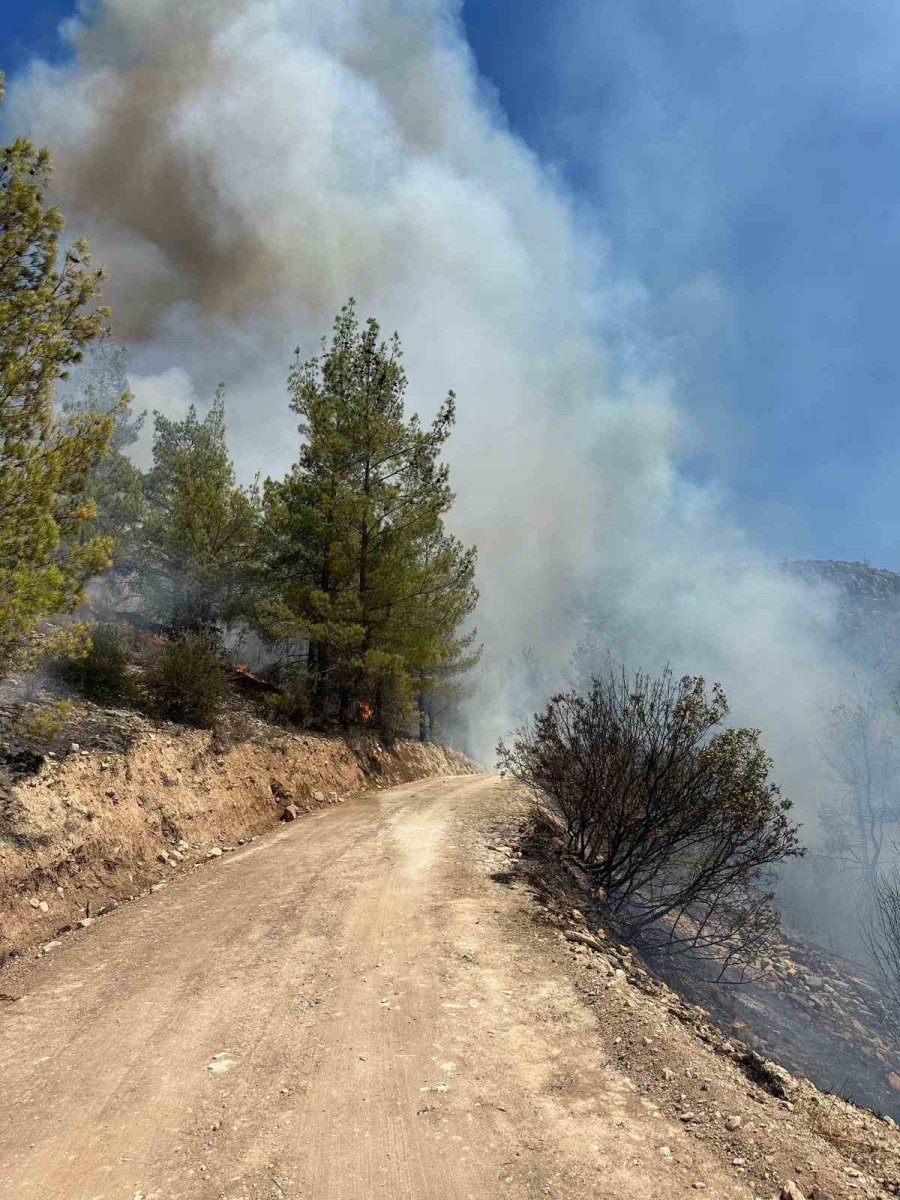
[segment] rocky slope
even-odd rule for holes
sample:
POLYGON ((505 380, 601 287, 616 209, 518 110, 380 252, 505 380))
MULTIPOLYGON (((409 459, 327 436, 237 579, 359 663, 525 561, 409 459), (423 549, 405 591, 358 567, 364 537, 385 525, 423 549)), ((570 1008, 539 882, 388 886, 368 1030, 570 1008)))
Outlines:
POLYGON ((100 708, 81 702, 66 722, 65 738, 55 738, 56 749, 42 754, 16 744, 11 732, 16 727, 17 709, 0 707, 0 961, 29 947, 51 946, 60 931, 92 921, 99 914, 210 858, 218 857, 285 819, 340 801, 363 790, 432 776, 470 773, 474 765, 455 751, 401 739, 388 748, 370 736, 346 737, 290 734, 241 713, 240 728, 228 736, 152 721, 133 712, 100 708))
POLYGON ((900 1120, 900 1051, 895 1043, 896 1029, 887 1006, 881 998, 877 980, 864 966, 796 935, 786 934, 771 947, 758 977, 736 987, 721 988, 684 973, 663 975, 684 996, 705 1006, 731 1034, 740 1038, 753 1049, 805 1077, 824 1092, 837 1092, 847 1099, 900 1120))

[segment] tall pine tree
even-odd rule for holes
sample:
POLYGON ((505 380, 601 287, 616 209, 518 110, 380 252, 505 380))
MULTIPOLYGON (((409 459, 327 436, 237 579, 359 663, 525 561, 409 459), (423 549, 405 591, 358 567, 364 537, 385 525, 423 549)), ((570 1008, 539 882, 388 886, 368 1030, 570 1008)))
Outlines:
POLYGON ((404 410, 407 386, 398 337, 384 343, 376 320, 360 325, 352 300, 336 317, 332 339, 319 356, 295 364, 289 380, 293 409, 300 417, 304 441, 298 463, 286 481, 266 485, 266 526, 272 576, 279 583, 277 599, 264 610, 270 633, 306 639, 306 661, 314 712, 348 721, 356 707, 386 730, 403 722, 443 669, 455 658, 462 670, 466 638, 457 632, 475 606, 475 553, 447 534, 442 521, 454 502, 447 469, 439 457, 455 422, 455 401, 451 392, 429 428, 404 410))
POLYGON ((91 267, 86 243, 79 241, 60 259, 61 213, 44 202, 50 174, 50 155, 20 138, 0 152, 0 672, 19 649, 24 649, 43 618, 76 608, 86 581, 109 564, 110 542, 102 536, 78 536, 96 513, 88 494, 88 478, 105 450, 113 426, 109 416, 77 411, 61 421, 54 412, 54 387, 106 325, 107 311, 94 305, 102 274, 91 267))

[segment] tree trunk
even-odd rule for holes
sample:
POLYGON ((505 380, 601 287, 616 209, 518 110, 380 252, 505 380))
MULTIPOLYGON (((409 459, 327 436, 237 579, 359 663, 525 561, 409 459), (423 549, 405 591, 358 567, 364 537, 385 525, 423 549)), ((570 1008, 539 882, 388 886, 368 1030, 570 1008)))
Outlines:
MULTIPOLYGON (((327 690, 327 675, 330 657, 327 645, 323 641, 311 642, 310 648, 312 659, 311 667, 313 683, 312 704, 314 713, 321 718, 325 716, 328 701, 327 690)), ((330 598, 332 585, 331 574, 331 544, 329 540, 323 550, 320 583, 321 591, 330 598)))

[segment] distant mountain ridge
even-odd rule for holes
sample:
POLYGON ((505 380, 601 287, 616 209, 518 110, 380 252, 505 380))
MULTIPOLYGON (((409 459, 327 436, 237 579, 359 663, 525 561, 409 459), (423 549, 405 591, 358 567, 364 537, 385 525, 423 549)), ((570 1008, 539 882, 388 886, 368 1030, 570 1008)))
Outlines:
POLYGON ((846 594, 860 599, 883 600, 900 600, 900 574, 886 569, 873 567, 868 562, 824 560, 798 560, 785 563, 784 567, 792 574, 811 582, 825 582, 833 585, 846 594))
POLYGON ((900 675, 900 573, 871 566, 868 562, 823 560, 787 561, 781 565, 787 573, 808 583, 830 585, 838 594, 838 619, 837 640, 843 650, 859 663, 875 671, 888 671, 893 675, 900 675))

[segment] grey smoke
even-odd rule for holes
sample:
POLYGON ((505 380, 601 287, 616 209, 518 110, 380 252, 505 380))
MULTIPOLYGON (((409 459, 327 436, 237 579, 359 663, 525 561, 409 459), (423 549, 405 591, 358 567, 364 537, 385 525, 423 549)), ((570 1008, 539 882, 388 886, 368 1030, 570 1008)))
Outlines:
POLYGON ((724 682, 738 719, 762 727, 785 785, 811 816, 819 788, 817 743, 823 704, 838 691, 846 668, 825 648, 831 615, 827 598, 767 567, 764 553, 735 528, 718 491, 689 485, 678 471, 679 453, 703 435, 672 403, 665 380, 624 372, 609 361, 600 331, 636 285, 608 277, 602 239, 588 235, 561 183, 510 132, 464 41, 456 2, 437 0, 108 0, 94 16, 71 22, 72 66, 34 65, 11 86, 6 122, 54 148, 57 190, 73 227, 86 232, 109 274, 118 335, 130 343, 138 405, 176 410, 193 398, 205 403, 220 378, 227 381, 233 445, 243 474, 284 472, 297 448, 283 384, 293 346, 311 351, 348 294, 404 337, 413 403, 427 416, 450 386, 458 392, 460 423, 450 453, 459 497, 455 531, 481 548, 481 629, 488 657, 474 721, 482 753, 535 701, 502 667, 533 646, 551 678, 560 679, 575 643, 589 627, 631 664, 702 672, 724 682))

